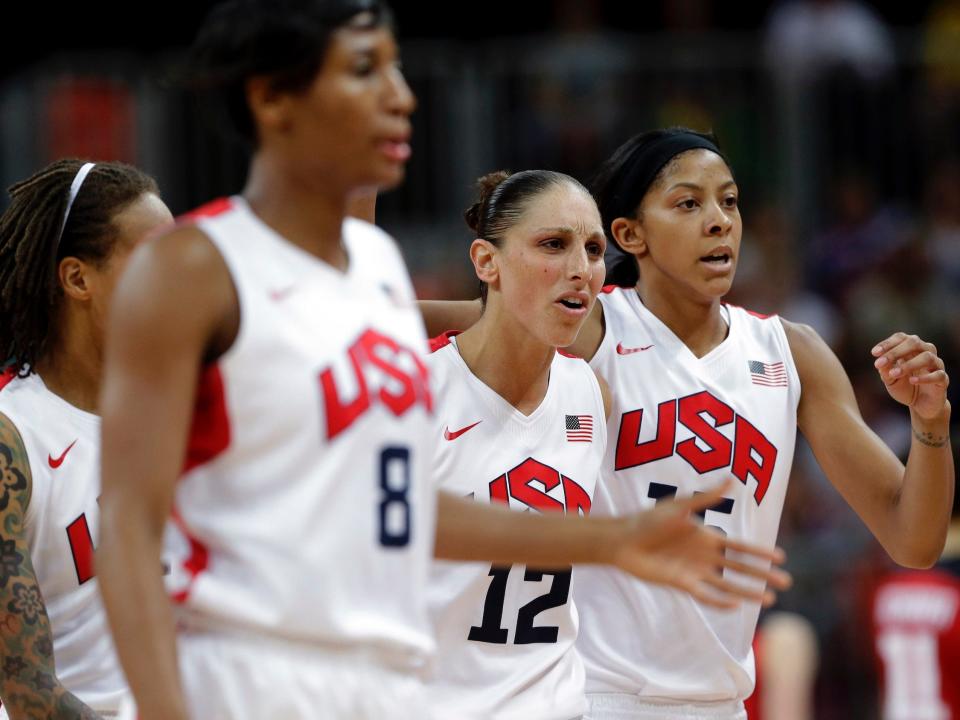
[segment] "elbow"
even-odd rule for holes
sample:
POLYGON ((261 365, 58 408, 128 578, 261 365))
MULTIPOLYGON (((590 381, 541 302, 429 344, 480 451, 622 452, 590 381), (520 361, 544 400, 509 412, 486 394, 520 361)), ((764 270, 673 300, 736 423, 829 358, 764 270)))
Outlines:
POLYGON ((929 541, 925 543, 919 543, 908 547, 898 548, 896 552, 890 550, 889 555, 898 565, 908 568, 922 570, 931 568, 937 563, 943 551, 945 543, 945 536, 935 541, 929 541))

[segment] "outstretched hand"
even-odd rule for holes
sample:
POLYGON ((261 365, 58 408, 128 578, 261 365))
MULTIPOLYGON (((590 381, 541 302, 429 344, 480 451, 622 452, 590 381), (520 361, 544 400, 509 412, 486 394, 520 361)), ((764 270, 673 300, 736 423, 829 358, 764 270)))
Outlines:
POLYGON ((778 567, 786 559, 782 550, 764 548, 730 539, 715 530, 705 527, 691 516, 720 502, 729 482, 688 499, 661 501, 653 509, 636 514, 626 519, 628 526, 626 539, 615 552, 612 564, 624 571, 646 581, 667 585, 689 593, 697 600, 705 604, 722 608, 734 608, 745 599, 771 605, 775 597, 773 590, 785 590, 792 582, 790 575, 778 567), (764 582, 766 587, 734 581, 725 577, 724 569, 764 582), (739 554, 743 559, 731 558, 730 554, 739 554))
POLYGON ((940 416, 946 406, 946 393, 949 382, 943 360, 938 356, 936 347, 916 336, 897 332, 876 345, 871 352, 876 359, 874 365, 892 398, 910 408, 922 418, 930 420, 940 416))

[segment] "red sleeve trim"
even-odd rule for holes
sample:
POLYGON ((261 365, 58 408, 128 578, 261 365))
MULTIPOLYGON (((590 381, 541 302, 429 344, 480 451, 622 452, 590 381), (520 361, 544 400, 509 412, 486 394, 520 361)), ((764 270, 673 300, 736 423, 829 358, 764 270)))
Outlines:
POLYGON ((750 315, 756 317, 760 319, 769 319, 777 316, 777 313, 768 314, 764 314, 747 309, 740 306, 735 305, 728 303, 722 303, 728 307, 737 308, 743 310, 750 315))
POLYGON ((216 199, 180 216, 176 220, 177 224, 188 224, 202 218, 214 217, 224 213, 233 208, 233 202, 229 197, 216 199))
POLYGON ((18 375, 18 370, 13 364, 10 367, 6 368, 0 376, 0 391, 13 380, 18 375))
POLYGON ((231 431, 225 396, 224 382, 218 365, 214 363, 203 368, 200 375, 196 392, 192 422, 188 439, 183 474, 187 473, 194 468, 212 461, 229 447, 231 440, 231 431))
POLYGON ((461 334, 462 331, 458 330, 449 330, 429 340, 429 345, 430 353, 433 353, 450 344, 450 339, 455 336, 461 334))
POLYGON ((177 604, 184 604, 188 599, 196 579, 199 575, 207 569, 209 562, 209 551, 204 544, 190 534, 175 505, 171 510, 171 520, 183 533, 190 545, 190 555, 184 562, 182 566, 188 576, 185 587, 171 594, 171 600, 177 604))

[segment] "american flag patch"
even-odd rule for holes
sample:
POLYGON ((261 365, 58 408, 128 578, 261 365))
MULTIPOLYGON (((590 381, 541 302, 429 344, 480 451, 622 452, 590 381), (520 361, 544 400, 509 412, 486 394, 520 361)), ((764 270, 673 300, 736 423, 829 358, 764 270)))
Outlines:
POLYGON ((566 436, 568 441, 573 442, 592 442, 593 418, 591 415, 565 415, 566 436))
POLYGON ((783 362, 767 363, 756 361, 748 361, 748 366, 753 384, 770 387, 787 387, 787 373, 783 362))

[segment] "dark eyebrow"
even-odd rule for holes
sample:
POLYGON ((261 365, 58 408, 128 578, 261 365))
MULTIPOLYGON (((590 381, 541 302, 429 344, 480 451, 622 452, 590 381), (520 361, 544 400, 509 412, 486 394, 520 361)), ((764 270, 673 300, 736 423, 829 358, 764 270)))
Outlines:
MULTIPOLYGON (((553 233, 559 235, 571 236, 575 234, 575 230, 571 227, 567 226, 559 226, 557 227, 543 227, 536 230, 535 233, 553 233)), ((605 238, 605 234, 601 231, 597 230, 588 235, 588 238, 595 239, 605 238)))
MULTIPOLYGON (((703 191, 703 187, 695 183, 687 182, 678 182, 667 189, 667 192, 671 192, 678 188, 688 188, 694 190, 703 191)), ((724 190, 732 186, 736 186, 736 182, 731 179, 721 185, 719 189, 724 190)))

